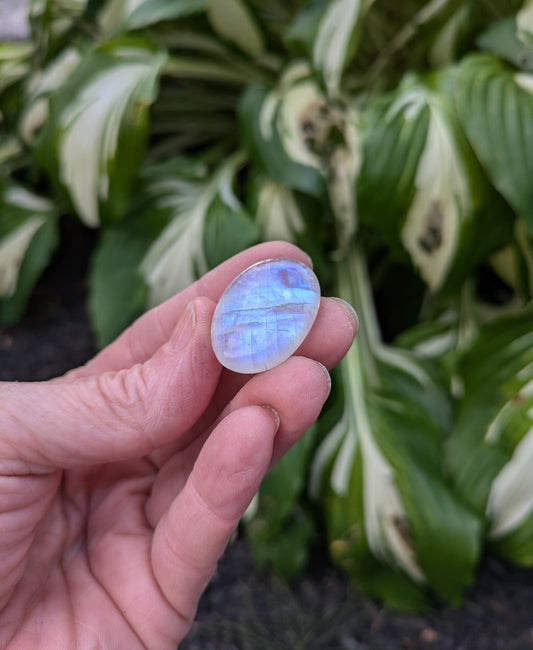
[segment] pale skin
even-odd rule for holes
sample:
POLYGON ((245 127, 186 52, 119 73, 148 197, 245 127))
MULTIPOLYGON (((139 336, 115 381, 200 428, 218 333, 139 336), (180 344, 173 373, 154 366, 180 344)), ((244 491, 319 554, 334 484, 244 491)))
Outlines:
POLYGON ((295 356, 272 370, 250 377, 222 369, 210 347, 210 324, 217 298, 235 275, 254 262, 271 257, 290 257, 309 264, 306 254, 288 243, 274 242, 253 247, 219 266, 189 288, 148 313, 86 365, 48 383, 0 383, 0 649, 173 649, 187 635, 201 594, 216 569, 217 562, 267 471, 317 418, 330 390, 327 371, 345 355, 357 330, 357 318, 341 300, 323 298, 315 325, 295 356))

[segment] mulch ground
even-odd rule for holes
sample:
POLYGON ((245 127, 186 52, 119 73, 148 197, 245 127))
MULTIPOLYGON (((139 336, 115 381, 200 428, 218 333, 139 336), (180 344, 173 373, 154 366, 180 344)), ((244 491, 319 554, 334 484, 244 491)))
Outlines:
MULTIPOLYGON (((411 650, 533 650, 533 571, 512 566, 494 557, 486 557, 479 570, 476 583, 466 595, 463 605, 458 609, 444 608, 421 615, 406 615, 390 611, 360 595, 329 563, 319 541, 307 571, 295 584, 289 586, 253 568, 245 541, 238 539, 228 549, 220 562, 218 571, 201 600, 197 618, 190 635, 180 646, 183 650, 374 650, 378 649, 411 650)), ((95 348, 85 309, 86 285, 85 279, 89 256, 94 237, 71 222, 63 224, 63 245, 39 285, 23 320, 16 327, 0 330, 0 380, 36 381, 56 376, 84 362, 94 354, 95 348)))

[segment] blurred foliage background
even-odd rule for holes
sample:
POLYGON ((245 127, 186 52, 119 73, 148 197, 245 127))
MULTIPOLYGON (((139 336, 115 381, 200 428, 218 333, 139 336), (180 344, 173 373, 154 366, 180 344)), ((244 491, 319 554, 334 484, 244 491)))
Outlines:
POLYGON ((34 286, 58 244, 60 219, 77 218, 100 233, 89 273, 89 311, 97 341, 104 346, 144 310, 164 300, 237 251, 262 240, 283 239, 296 242, 311 254, 325 294, 339 295, 357 307, 361 323, 358 339, 334 376, 334 391, 320 420, 266 478, 243 523, 256 561, 290 579, 306 565, 310 543, 318 533, 327 537, 331 556, 363 590, 400 609, 420 609, 437 600, 458 604, 486 547, 518 563, 533 566, 533 331, 531 302, 533 275, 533 1, 504 0, 32 0, 29 11, 31 34, 26 40, 0 43, 0 324, 11 325, 21 317, 34 286))

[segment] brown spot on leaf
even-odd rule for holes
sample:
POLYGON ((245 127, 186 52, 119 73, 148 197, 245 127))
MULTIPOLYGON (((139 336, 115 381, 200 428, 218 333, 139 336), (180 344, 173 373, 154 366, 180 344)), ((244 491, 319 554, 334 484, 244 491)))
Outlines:
POLYGON ((418 244, 426 253, 430 254, 436 250, 438 250, 442 244, 443 238, 442 234, 443 218, 443 214, 440 205, 437 201, 433 201, 428 210, 425 218, 426 224, 424 233, 418 240, 418 244))

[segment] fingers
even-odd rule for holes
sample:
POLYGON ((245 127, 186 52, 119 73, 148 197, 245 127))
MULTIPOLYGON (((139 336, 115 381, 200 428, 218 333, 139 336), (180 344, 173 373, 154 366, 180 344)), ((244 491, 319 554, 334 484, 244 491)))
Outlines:
POLYGON ((173 503, 155 530, 152 547, 152 562, 154 574, 166 598, 188 624, 192 621, 201 594, 215 570, 217 563, 248 504, 257 490, 270 462, 278 418, 265 408, 255 406, 237 411, 220 423, 206 443, 184 489, 173 503))
POLYGON ((318 418, 323 405, 329 394, 331 385, 329 374, 322 364, 303 357, 293 357, 279 367, 253 377, 239 392, 230 403, 222 414, 222 418, 235 411, 256 404, 267 404, 272 406, 280 416, 280 425, 277 433, 270 465, 274 464, 318 418))
POLYGON ((143 315, 114 342, 83 367, 73 372, 69 376, 85 376, 106 371, 128 368, 137 363, 142 363, 151 356, 169 338, 178 317, 188 302, 198 296, 206 296, 216 302, 231 280, 240 272, 255 262, 272 257, 288 257, 310 264, 310 258, 296 246, 285 242, 268 242, 250 248, 233 257, 206 274, 195 283, 177 295, 143 315))
POLYGON ((350 347, 358 330, 358 318, 353 308, 344 300, 337 298, 322 298, 318 314, 311 330, 295 355, 308 357, 320 362, 329 369, 335 366, 344 356, 350 347))
POLYGON ((186 450, 172 456, 161 468, 146 506, 146 515, 154 527, 179 492, 187 489, 187 483, 185 479, 190 473, 198 456, 202 456, 206 447, 221 425, 232 414, 253 406, 270 405, 279 414, 280 422, 273 444, 269 461, 269 467, 306 431, 317 418, 329 392, 329 375, 322 365, 306 358, 293 357, 280 366, 252 377, 230 403, 220 417, 216 426, 208 430, 194 441, 186 450))
POLYGON ((213 353, 210 342, 210 325, 215 303, 206 298, 199 298, 186 308, 169 340, 150 359, 127 370, 59 382, 25 383, 0 383, 0 472, 8 466, 11 473, 48 471, 52 468, 107 462, 142 456, 178 437, 196 421, 211 399, 219 379, 220 366, 213 353))
POLYGON ((200 595, 214 572, 216 565, 239 521, 274 459, 299 437, 316 420, 329 391, 328 375, 320 364, 305 358, 292 358, 277 368, 256 376, 250 380, 232 403, 229 412, 219 423, 206 440, 184 487, 159 520, 155 530, 152 548, 152 562, 155 576, 165 596, 186 621, 192 620, 200 595), (277 415, 260 404, 269 404, 277 415))

